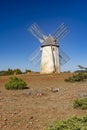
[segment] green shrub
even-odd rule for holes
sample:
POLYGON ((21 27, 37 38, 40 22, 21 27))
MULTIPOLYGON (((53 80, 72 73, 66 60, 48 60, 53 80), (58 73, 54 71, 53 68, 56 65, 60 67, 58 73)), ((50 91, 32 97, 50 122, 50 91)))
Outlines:
POLYGON ((18 69, 15 69, 13 70, 14 74, 22 74, 22 71, 21 70, 17 68, 18 69))
POLYGON ((73 104, 74 108, 76 108, 87 109, 87 98, 79 98, 81 99, 76 99, 73 104))
POLYGON ((22 74, 22 71, 21 70, 17 68, 18 69, 14 69, 14 70, 9 68, 8 70, 4 70, 0 71, 0 75, 3 76, 12 75, 16 74, 14 75, 18 74, 22 74))
POLYGON ((67 80, 66 78, 65 81, 70 82, 77 82, 82 81, 86 79, 87 79, 87 73, 76 73, 78 74, 74 74, 71 78, 70 76, 67 80))
POLYGON ((27 87, 26 88, 27 84, 20 78, 14 77, 10 77, 9 81, 5 84, 5 88, 9 90, 12 89, 10 90, 16 89, 14 90, 19 89, 26 89, 27 87))
POLYGON ((59 121, 52 123, 54 124, 50 126, 45 130, 87 130, 87 116, 82 118, 74 117, 69 119, 65 121, 59 121))
POLYGON ((82 109, 85 110, 87 109, 87 105, 82 105, 82 109))
POLYGON ((25 73, 30 73, 32 71, 30 70, 26 69, 25 73))
POLYGON ((1 74, 3 76, 9 75, 13 75, 14 74, 13 70, 9 68, 7 71, 3 70, 1 74))

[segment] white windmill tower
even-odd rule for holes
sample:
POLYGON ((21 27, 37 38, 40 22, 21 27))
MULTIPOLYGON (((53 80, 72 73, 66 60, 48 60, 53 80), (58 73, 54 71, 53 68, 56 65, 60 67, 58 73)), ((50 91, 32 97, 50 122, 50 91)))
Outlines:
MULTIPOLYGON (((64 36, 65 38, 65 36, 69 31, 67 27, 66 27, 64 23, 63 23, 59 26, 54 34, 50 35, 45 35, 40 29, 37 24, 33 23, 35 24, 32 24, 30 28, 28 29, 33 35, 34 36, 36 37, 41 44, 40 49, 42 53, 40 59, 41 57, 41 62, 40 73, 60 73, 60 65, 66 63, 69 59, 69 58, 61 49, 60 51, 59 44, 59 40, 63 39, 64 36)), ((34 61, 38 54, 35 54, 35 56, 31 58, 29 59, 33 61, 34 61)))

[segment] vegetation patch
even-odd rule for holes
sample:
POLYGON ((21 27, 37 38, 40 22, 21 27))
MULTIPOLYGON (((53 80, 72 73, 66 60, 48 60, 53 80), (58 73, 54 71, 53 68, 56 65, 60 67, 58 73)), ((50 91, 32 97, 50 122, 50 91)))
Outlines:
POLYGON ((0 76, 4 76, 13 75, 23 74, 27 74, 31 72, 31 70, 27 70, 29 69, 25 70, 25 72, 22 72, 19 68, 15 69, 11 69, 9 68, 8 70, 4 70, 0 71, 0 76))
POLYGON ((85 81, 83 80, 87 79, 87 73, 77 73, 67 79, 64 80, 67 82, 74 82, 85 81))
POLYGON ((5 88, 9 90, 23 89, 24 89, 28 88, 25 86, 27 86, 26 82, 25 82, 20 78, 14 77, 10 77, 9 81, 5 84, 5 88))
POLYGON ((76 108, 87 109, 87 98, 79 98, 81 99, 76 99, 73 104, 74 108, 76 108))
POLYGON ((87 116, 81 118, 75 117, 71 118, 65 121, 57 121, 53 123, 54 124, 50 126, 45 130, 87 130, 87 116))

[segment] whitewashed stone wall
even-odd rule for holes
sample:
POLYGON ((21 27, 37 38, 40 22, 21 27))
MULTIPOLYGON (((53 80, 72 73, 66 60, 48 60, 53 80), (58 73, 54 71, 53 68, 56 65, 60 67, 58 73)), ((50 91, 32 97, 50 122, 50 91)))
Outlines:
POLYGON ((52 49, 51 46, 43 46, 42 49, 41 65, 41 71, 39 72, 44 73, 52 73, 57 72, 55 73, 60 73, 59 59, 58 48, 57 46, 52 46, 52 49), (53 48, 53 52, 52 54, 52 50, 53 48), (54 55, 54 59, 53 57, 54 55))

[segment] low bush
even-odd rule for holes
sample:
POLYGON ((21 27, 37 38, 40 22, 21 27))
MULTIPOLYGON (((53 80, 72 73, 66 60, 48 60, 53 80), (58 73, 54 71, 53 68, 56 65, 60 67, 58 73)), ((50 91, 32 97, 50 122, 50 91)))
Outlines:
POLYGON ((9 68, 8 70, 4 70, 0 71, 0 76, 2 76, 12 75, 16 74, 14 75, 18 74, 22 74, 22 71, 21 70, 17 68, 18 69, 14 69, 14 70, 9 68))
POLYGON ((26 89, 27 87, 25 86, 27 86, 26 82, 25 82, 20 78, 14 77, 10 77, 9 81, 5 84, 5 88, 9 90, 13 90, 14 88, 14 90, 19 89, 26 89))
POLYGON ((70 76, 67 80, 66 78, 65 81, 70 82, 77 82, 82 81, 86 79, 87 79, 87 73, 76 73, 78 74, 74 74, 71 78, 70 76))
POLYGON ((27 69, 26 68, 25 73, 30 73, 32 71, 27 69))
POLYGON ((18 74, 22 74, 22 71, 21 70, 17 68, 18 69, 14 69, 13 72, 15 75, 18 74))
POLYGON ((74 108, 76 108, 87 109, 87 98, 79 98, 81 99, 76 99, 73 104, 74 108))
POLYGON ((45 130, 87 130, 87 116, 81 118, 75 117, 71 118, 65 121, 59 121, 52 123, 54 124, 50 126, 45 130))

